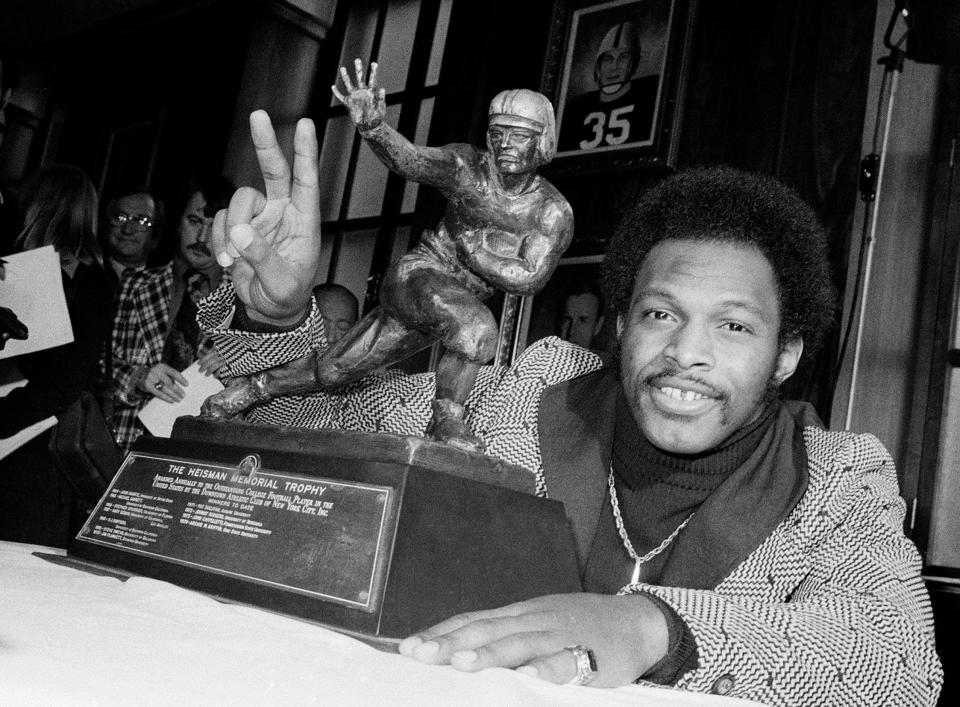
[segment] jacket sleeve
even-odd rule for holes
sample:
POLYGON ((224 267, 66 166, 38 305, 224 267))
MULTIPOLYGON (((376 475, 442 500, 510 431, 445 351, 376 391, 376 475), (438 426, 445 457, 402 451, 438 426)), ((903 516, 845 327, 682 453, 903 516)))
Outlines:
POLYGON ((934 642, 932 613, 921 575, 920 555, 902 531, 905 509, 891 457, 873 435, 844 435, 847 441, 838 448, 827 479, 810 506, 801 504, 761 547, 714 590, 693 590, 637 584, 624 588, 623 592, 648 591, 669 604, 688 625, 697 643, 699 667, 682 676, 676 687, 752 699, 771 705, 823 704, 935 705, 943 677, 934 642), (795 568, 799 580, 774 591, 787 564, 795 568))
POLYGON ((311 298, 311 308, 305 320, 298 326, 288 331, 262 333, 238 330, 231 327, 237 304, 232 283, 225 282, 199 304, 198 323, 202 333, 212 341, 222 361, 221 378, 232 378, 260 372, 298 359, 312 351, 325 348, 327 344, 322 318, 315 301, 311 298))
POLYGON ((115 401, 126 407, 138 407, 151 397, 140 390, 139 386, 151 366, 159 361, 159 355, 166 330, 170 288, 164 285, 162 271, 155 269, 135 272, 132 276, 124 278, 118 298, 111 337, 113 392, 115 401))
POLYGON ((144 397, 138 387, 145 374, 145 366, 139 365, 124 361, 114 363, 113 369, 114 387, 118 399, 127 405, 135 405, 144 397))

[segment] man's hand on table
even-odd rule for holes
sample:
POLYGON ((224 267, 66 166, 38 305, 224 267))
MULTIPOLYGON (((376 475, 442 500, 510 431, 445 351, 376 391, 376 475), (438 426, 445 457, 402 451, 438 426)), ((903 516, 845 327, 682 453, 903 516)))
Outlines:
POLYGON ((458 615, 404 640, 399 647, 400 653, 428 664, 449 664, 459 670, 474 672, 491 667, 518 668, 520 672, 556 683, 567 683, 577 675, 576 658, 566 647, 580 645, 593 650, 598 671, 590 686, 613 687, 631 683, 667 654, 668 631, 665 617, 655 602, 644 595, 615 596, 584 593, 546 596, 491 610, 458 615))
POLYGON ((304 118, 297 123, 294 141, 295 152, 292 172, 277 142, 273 127, 265 111, 256 111, 250 115, 251 134, 265 186, 265 194, 250 187, 241 187, 233 196, 228 208, 219 212, 214 221, 211 240, 219 263, 230 270, 235 291, 251 319, 273 325, 288 326, 298 323, 307 311, 319 261, 321 216, 319 206, 318 149, 314 123, 304 118))

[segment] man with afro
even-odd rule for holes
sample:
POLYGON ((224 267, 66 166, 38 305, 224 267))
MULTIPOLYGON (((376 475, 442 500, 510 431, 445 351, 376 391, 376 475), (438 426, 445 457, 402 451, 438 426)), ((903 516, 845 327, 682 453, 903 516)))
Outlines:
MULTIPOLYGON (((457 616, 405 640, 400 653, 470 671, 501 665, 556 682, 614 686, 640 680, 777 704, 934 704, 943 677, 933 642, 931 607, 920 576, 920 557, 902 530, 905 509, 891 458, 874 436, 826 431, 809 404, 780 400, 777 389, 794 371, 803 352, 814 353, 832 323, 835 305, 822 229, 811 209, 791 190, 771 178, 718 168, 683 171, 654 187, 620 223, 604 262, 604 294, 617 316, 620 360, 544 388, 538 397, 536 414, 546 494, 564 501, 577 538, 585 593, 544 597, 495 610, 457 616)), ((564 369, 562 346, 546 340, 533 347, 564 369)))
MULTIPOLYGON (((873 435, 827 431, 808 403, 781 400, 777 389, 794 372, 802 355, 816 349, 835 314, 822 227, 796 193, 770 178, 723 168, 685 170, 653 187, 621 222, 605 260, 604 293, 615 313, 620 355, 615 363, 553 336, 530 345, 510 372, 482 368, 467 408, 470 427, 485 443, 487 453, 536 473, 538 493, 564 502, 576 542, 584 592, 546 596, 499 608, 458 615, 403 640, 399 653, 420 661, 472 672, 499 666, 551 682, 608 687, 648 682, 685 690, 739 697, 773 705, 935 704, 942 682, 929 601, 920 574, 921 558, 902 530, 905 511, 891 457, 873 435)), ((329 401, 323 394, 297 400, 296 419, 309 425, 407 433, 426 419, 431 388, 416 377, 386 371, 329 401)), ((300 325, 261 343, 260 360, 272 345, 278 364, 311 327, 300 325)), ((211 310, 205 317, 227 352, 242 334, 214 326, 220 318, 211 310)), ((260 407, 251 418, 282 424, 288 407, 260 407)))

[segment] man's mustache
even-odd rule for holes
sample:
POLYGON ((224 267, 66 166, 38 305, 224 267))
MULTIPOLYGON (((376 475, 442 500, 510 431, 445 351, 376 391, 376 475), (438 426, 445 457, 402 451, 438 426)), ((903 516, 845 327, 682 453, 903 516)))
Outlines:
POLYGON ((668 366, 645 378, 645 383, 652 387, 661 387, 667 384, 666 379, 670 378, 675 380, 686 381, 690 383, 710 396, 719 400, 725 400, 727 397, 726 393, 703 379, 696 376, 692 376, 675 366, 668 366))
POLYGON ((187 246, 188 249, 202 255, 211 256, 212 254, 208 247, 204 244, 199 242, 195 242, 187 246))

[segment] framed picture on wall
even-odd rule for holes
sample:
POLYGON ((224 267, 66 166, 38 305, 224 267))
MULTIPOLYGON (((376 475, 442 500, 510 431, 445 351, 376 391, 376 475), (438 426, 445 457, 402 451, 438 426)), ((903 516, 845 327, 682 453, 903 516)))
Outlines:
POLYGON ((520 308, 518 343, 514 355, 514 359, 532 342, 548 336, 556 336, 591 349, 614 353, 616 342, 615 317, 607 310, 600 288, 600 271, 603 255, 562 258, 548 284, 535 296, 523 298, 520 308))
POLYGON ((551 172, 586 172, 619 169, 642 165, 670 168, 675 164, 676 139, 680 120, 694 0, 609 0, 604 2, 568 0, 557 5, 542 87, 553 100, 557 118, 558 150, 551 172))

